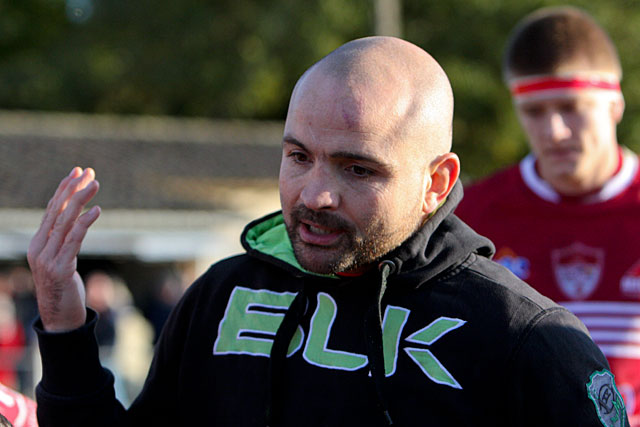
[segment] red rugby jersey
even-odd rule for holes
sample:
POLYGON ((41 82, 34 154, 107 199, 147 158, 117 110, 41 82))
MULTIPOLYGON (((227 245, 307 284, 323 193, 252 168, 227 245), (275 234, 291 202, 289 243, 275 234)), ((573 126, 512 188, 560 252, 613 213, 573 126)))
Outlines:
POLYGON ((621 167, 600 191, 580 199, 561 197, 536 172, 534 156, 530 154, 517 165, 500 172, 465 189, 465 196, 455 213, 478 232, 490 238, 496 245, 495 259, 539 291, 573 311, 585 324, 609 361, 620 391, 624 397, 632 426, 640 426, 640 175, 638 171, 638 156, 623 148, 621 167))

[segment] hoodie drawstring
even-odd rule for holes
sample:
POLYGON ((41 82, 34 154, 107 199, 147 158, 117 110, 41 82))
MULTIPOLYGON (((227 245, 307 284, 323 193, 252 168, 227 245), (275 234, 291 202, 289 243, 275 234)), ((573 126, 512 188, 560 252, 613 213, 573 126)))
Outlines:
MULTIPOLYGON (((269 383, 266 418, 268 427, 278 426, 283 407, 282 396, 283 381, 285 372, 284 367, 290 342, 307 309, 308 299, 303 288, 296 296, 286 313, 276 333, 271 350, 269 362, 269 383)), ((388 277, 395 272, 396 266, 393 261, 385 260, 378 265, 381 276, 380 287, 374 302, 366 311, 364 322, 366 336, 367 352, 371 376, 374 383, 378 404, 387 425, 393 425, 384 391, 385 371, 382 322, 382 300, 386 290, 388 277)))
POLYGON ((394 425, 390 415, 384 389, 385 369, 383 339, 382 322, 382 299, 386 290, 388 277, 395 272, 396 266, 391 260, 386 260, 380 263, 378 267, 381 273, 381 282, 378 294, 375 302, 369 308, 365 316, 365 326, 367 349, 367 356, 369 361, 370 371, 375 387, 379 406, 385 419, 387 425, 394 425))
POLYGON ((307 297, 303 288, 295 297, 285 315, 276 333, 270 353, 269 368, 267 408, 267 426, 276 426, 279 424, 280 414, 282 410, 282 392, 284 371, 284 367, 289 345, 306 311, 308 303, 307 297))

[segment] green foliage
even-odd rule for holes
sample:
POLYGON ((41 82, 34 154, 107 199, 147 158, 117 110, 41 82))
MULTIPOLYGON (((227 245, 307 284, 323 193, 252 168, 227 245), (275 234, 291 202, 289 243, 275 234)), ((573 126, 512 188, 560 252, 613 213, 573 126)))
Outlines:
MULTIPOLYGON (((180 0, 20 0, 0 3, 0 108, 131 114, 160 114, 230 118, 284 119, 293 84, 306 68, 345 41, 373 33, 374 0, 180 0)), ((551 0, 403 0, 405 37, 431 53, 449 74, 455 94, 454 148, 461 156, 466 179, 474 179, 519 160, 527 151, 527 144, 514 115, 509 94, 501 81, 501 57, 506 37, 519 18, 539 7, 563 3, 551 0)), ((640 80, 635 75, 640 66, 640 56, 635 53, 640 34, 640 10, 633 0, 577 0, 573 4, 587 9, 610 33, 621 54, 625 75, 622 85, 628 107, 619 131, 620 141, 638 151, 640 143, 632 137, 640 132, 640 80)))
POLYGON ((284 118, 290 92, 299 75, 315 61, 348 40, 365 35, 370 11, 367 1, 311 0, 302 2, 290 0, 219 0, 212 2, 197 0, 23 0, 0 5, 0 108, 201 116, 257 118, 284 118))

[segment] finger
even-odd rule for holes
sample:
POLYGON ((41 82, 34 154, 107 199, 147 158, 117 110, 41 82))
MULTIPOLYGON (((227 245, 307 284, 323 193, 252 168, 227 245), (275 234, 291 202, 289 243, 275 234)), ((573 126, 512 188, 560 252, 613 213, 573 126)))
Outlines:
POLYGON ((59 254, 57 260, 60 265, 68 265, 74 262, 79 252, 85 236, 89 228, 98 218, 101 212, 99 206, 95 206, 80 216, 73 226, 71 230, 67 235, 64 242, 59 251, 59 254))
MULTIPOLYGON (((55 228, 57 223, 61 220, 60 216, 63 214, 67 207, 69 202, 74 195, 87 187, 95 178, 95 173, 92 168, 87 168, 81 174, 70 181, 55 200, 51 209, 53 222, 52 227, 55 228)), ((51 233, 51 226, 50 231, 51 233)))
POLYGON ((49 200, 39 228, 34 235, 31 241, 28 252, 28 257, 35 256, 40 252, 46 243, 47 238, 57 217, 58 211, 54 207, 64 191, 72 180, 82 175, 82 169, 78 167, 74 167, 71 171, 60 183, 52 198, 49 200))
POLYGON ((85 206, 95 195, 99 189, 99 185, 98 181, 94 180, 87 184, 85 188, 73 194, 64 210, 58 216, 45 245, 41 252, 46 257, 55 257, 60 247, 65 240, 67 234, 72 228, 85 206))
POLYGON ((61 183, 53 197, 50 201, 47 207, 47 211, 43 220, 43 230, 46 230, 48 235, 60 212, 65 209, 69 198, 80 189, 87 185, 88 182, 96 176, 92 169, 85 169, 84 172, 81 168, 75 167, 71 172, 61 183))
POLYGON ((56 199, 64 190, 70 181, 80 176, 83 172, 82 168, 75 166, 66 177, 62 179, 52 198, 48 203, 47 208, 48 208, 52 205, 52 201, 56 199))
POLYGON ((91 168, 86 168, 79 176, 71 181, 66 187, 61 194, 61 196, 58 200, 58 213, 65 210, 70 199, 74 194, 82 190, 87 187, 87 185, 95 179, 95 171, 91 168))

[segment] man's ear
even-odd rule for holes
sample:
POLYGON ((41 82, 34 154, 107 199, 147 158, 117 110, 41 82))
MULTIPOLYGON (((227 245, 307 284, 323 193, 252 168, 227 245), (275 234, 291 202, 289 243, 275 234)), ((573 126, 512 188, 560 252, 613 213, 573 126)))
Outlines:
POLYGON ((460 174, 460 160, 456 154, 449 152, 436 157, 431 163, 428 169, 429 176, 425 180, 425 193, 423 205, 423 213, 429 215, 435 211, 444 201, 451 191, 460 174))
POLYGON ((611 109, 612 117, 616 124, 620 123, 622 119, 625 107, 625 102, 621 93, 620 96, 612 102, 611 109))

